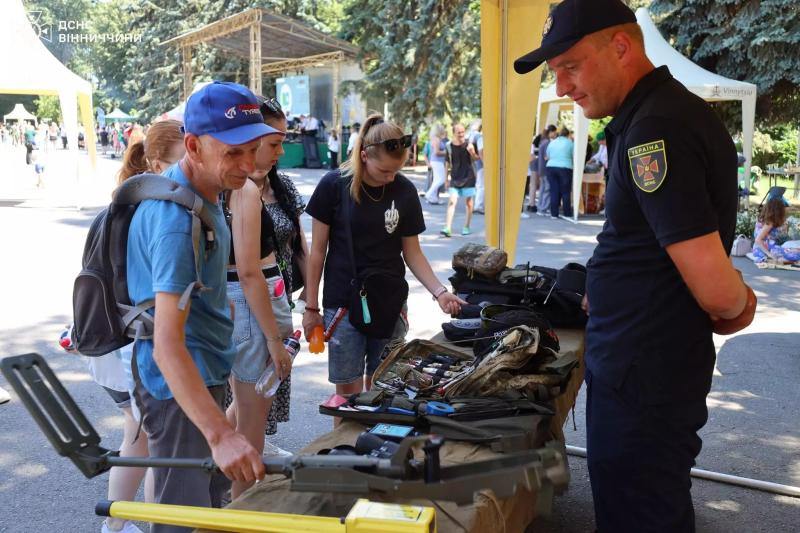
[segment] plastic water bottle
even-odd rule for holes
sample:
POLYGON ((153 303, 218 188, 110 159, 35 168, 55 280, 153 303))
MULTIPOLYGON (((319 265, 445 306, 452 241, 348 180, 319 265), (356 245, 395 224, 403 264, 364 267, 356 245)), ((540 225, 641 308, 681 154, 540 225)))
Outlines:
POLYGON ((70 325, 65 327, 60 336, 59 340, 59 344, 66 352, 71 352, 76 351, 71 337, 72 333, 73 325, 70 325))
MULTIPOLYGON (((255 386, 256 392, 264 398, 272 398, 276 393, 281 381, 275 368, 273 359, 271 358, 270 362, 258 380, 255 386)), ((284 340, 284 346, 292 361, 299 351, 301 331, 297 329, 292 335, 284 340)))
POLYGON ((309 352, 316 354, 324 352, 324 332, 322 326, 316 326, 312 331, 311 337, 309 340, 309 352))

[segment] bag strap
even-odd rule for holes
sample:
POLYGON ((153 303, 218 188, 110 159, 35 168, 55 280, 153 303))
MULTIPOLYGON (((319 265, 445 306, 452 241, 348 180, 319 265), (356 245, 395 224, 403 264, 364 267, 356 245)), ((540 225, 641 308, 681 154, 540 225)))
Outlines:
POLYGON ((343 179, 341 187, 340 204, 343 214, 345 225, 346 238, 348 245, 348 250, 352 275, 352 280, 356 280, 358 276, 357 275, 356 263, 354 253, 354 248, 352 236, 351 221, 351 199, 349 193, 349 185, 352 180, 343 179))
POLYGON ((192 294, 199 291, 208 290, 201 281, 201 260, 200 239, 202 231, 205 230, 207 246, 205 252, 206 257, 211 249, 215 248, 216 244, 213 221, 204 204, 203 198, 187 188, 182 186, 173 180, 160 175, 152 174, 141 174, 128 179, 113 192, 112 205, 138 205, 141 201, 150 199, 170 201, 182 206, 188 210, 192 217, 192 240, 196 279, 188 284, 181 296, 178 306, 181 311, 185 309, 192 294))

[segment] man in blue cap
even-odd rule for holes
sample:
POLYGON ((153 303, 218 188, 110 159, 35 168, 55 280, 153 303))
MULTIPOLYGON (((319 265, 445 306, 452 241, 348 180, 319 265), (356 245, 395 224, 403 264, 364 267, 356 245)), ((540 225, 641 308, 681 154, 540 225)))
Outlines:
MULTIPOLYGON (((165 176, 194 191, 203 201, 214 222, 215 245, 201 255, 201 280, 204 286, 182 310, 179 303, 183 290, 196 279, 190 214, 179 205, 169 201, 145 200, 137 209, 129 229, 127 267, 129 295, 134 304, 155 298, 155 323, 153 340, 137 340, 136 383, 135 395, 140 405, 151 456, 159 457, 212 457, 228 479, 249 482, 264 477, 263 460, 242 434, 236 433, 223 412, 224 390, 236 352, 232 339, 233 325, 226 289, 226 265, 230 250, 230 235, 218 198, 223 190, 241 188, 255 168, 255 157, 263 136, 277 131, 264 123, 256 96, 245 87, 234 83, 213 82, 191 96, 187 102, 184 120, 186 156, 166 171, 165 176)), ((218 507, 227 483, 201 470, 154 468, 156 501, 162 503, 218 507)), ((151 531, 158 533, 189 531, 175 526, 153 525, 151 531)))
POLYGON ((727 131, 711 108, 672 77, 666 66, 655 68, 645 54, 643 37, 633 12, 620 0, 565 0, 556 6, 544 25, 541 47, 515 61, 515 71, 526 74, 545 61, 556 76, 556 94, 572 98, 589 118, 614 117, 605 129, 609 163, 605 223, 588 266, 586 310, 589 314, 586 339, 587 435, 588 461, 598 532, 689 532, 695 530, 689 473, 702 444, 697 432, 707 421, 706 396, 710 389, 715 357, 712 333, 731 334, 751 324, 757 299, 727 258, 734 235, 737 195, 736 151, 727 131))

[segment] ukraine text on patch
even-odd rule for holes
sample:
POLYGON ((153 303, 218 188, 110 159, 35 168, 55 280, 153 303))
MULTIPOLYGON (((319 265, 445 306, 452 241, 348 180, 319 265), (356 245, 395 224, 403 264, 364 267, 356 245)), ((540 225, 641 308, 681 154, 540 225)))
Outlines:
POLYGON ((657 140, 629 148, 627 151, 633 179, 636 184, 642 191, 650 193, 655 192, 664 182, 667 172, 667 162, 665 144, 664 140, 657 140))

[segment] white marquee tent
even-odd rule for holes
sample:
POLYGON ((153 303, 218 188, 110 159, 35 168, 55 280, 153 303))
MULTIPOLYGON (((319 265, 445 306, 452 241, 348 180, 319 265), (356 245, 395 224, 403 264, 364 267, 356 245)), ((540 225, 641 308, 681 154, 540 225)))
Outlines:
MULTIPOLYGON (((706 70, 691 61, 672 48, 659 32, 646 8, 639 8, 636 12, 637 23, 642 27, 644 36, 646 53, 655 66, 667 65, 672 75, 693 93, 708 101, 724 101, 737 100, 742 102, 742 150, 746 159, 744 164, 746 183, 749 183, 749 170, 752 159, 752 147, 757 89, 754 84, 729 79, 706 70)), ((540 91, 537 118, 537 131, 541 131, 542 127, 555 121, 559 110, 571 108, 575 114, 573 123, 575 146, 573 158, 573 220, 577 222, 583 171, 588 135, 589 122, 578 105, 573 103, 566 97, 560 98, 556 94, 554 85, 540 91)))
POLYGON ((13 120, 21 121, 26 120, 36 122, 36 117, 27 111, 22 103, 17 103, 12 111, 4 116, 4 121, 13 120))
POLYGON ((7 52, 0 55, 0 93, 17 94, 57 95, 60 101, 63 124, 66 128, 68 139, 68 146, 77 153, 78 119, 78 110, 79 106, 86 133, 86 144, 90 151, 90 158, 94 164, 95 152, 94 131, 92 113, 92 88, 90 83, 72 72, 65 66, 47 49, 29 20, 21 0, 5 0, 4 5, 4 23, 3 30, 0 34, 0 49, 7 52))

